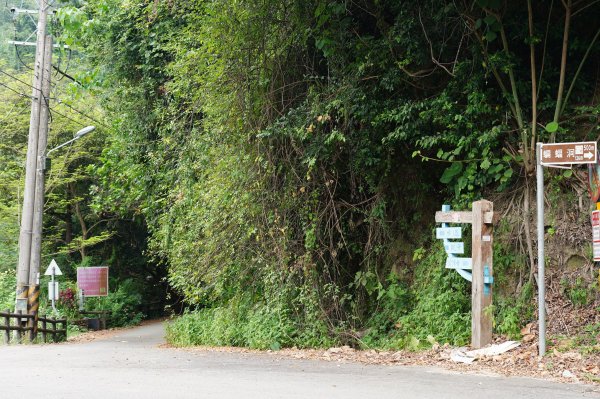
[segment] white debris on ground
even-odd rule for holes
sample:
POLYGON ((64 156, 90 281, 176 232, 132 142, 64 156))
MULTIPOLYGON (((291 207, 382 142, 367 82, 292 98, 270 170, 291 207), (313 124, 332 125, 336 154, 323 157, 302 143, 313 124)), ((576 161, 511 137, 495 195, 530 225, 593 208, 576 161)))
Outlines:
POLYGON ((509 351, 521 345, 519 341, 507 341, 500 344, 496 344, 480 349, 468 351, 464 347, 453 349, 450 355, 450 359, 455 362, 468 364, 472 364, 475 360, 486 357, 493 357, 509 351))

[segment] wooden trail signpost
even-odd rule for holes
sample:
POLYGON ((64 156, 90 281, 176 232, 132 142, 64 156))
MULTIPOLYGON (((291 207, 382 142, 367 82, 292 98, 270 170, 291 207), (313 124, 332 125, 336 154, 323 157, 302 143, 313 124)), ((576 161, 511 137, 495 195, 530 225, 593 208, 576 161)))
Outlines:
POLYGON ((471 345, 475 348, 480 348, 492 342, 492 328, 493 322, 492 315, 486 309, 492 305, 493 263, 493 224, 497 222, 497 215, 493 211, 493 203, 486 200, 481 200, 473 203, 472 212, 462 212, 450 211, 448 206, 444 206, 442 211, 435 214, 436 223, 443 223, 442 227, 437 229, 436 237, 444 240, 444 246, 448 255, 446 263, 446 268, 456 269, 464 278, 472 282, 472 332, 471 345), (456 257, 455 253, 464 253, 464 243, 447 241, 451 239, 461 238, 461 227, 448 227, 447 223, 472 224, 472 258, 456 257))

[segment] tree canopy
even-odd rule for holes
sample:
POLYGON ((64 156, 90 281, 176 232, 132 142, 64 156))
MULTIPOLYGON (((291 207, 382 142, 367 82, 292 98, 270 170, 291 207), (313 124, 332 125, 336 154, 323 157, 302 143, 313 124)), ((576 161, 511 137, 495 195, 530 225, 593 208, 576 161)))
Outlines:
MULTIPOLYGON (((168 269, 168 282, 192 307, 208 309, 205 317, 240 320, 265 335, 226 330, 225 343, 322 345, 326 339, 369 326, 375 314, 386 332, 426 324, 446 300, 443 287, 458 293, 444 311, 451 321, 463 320, 469 309, 466 285, 456 276, 424 271, 420 264, 435 265, 435 254, 422 253, 429 247, 434 212, 446 198, 461 208, 484 195, 500 195, 516 218, 506 252, 518 254, 506 262, 531 278, 535 263, 530 222, 536 141, 596 140, 598 134, 599 2, 580 0, 510 2, 497 0, 457 1, 324 0, 198 1, 91 0, 59 9, 59 39, 84 55, 74 77, 100 100, 108 129, 94 160, 81 162, 86 178, 73 165, 71 181, 62 180, 64 198, 52 200, 55 207, 69 207, 80 222, 79 239, 67 244, 85 254, 85 242, 111 239, 128 219, 142 232, 144 262, 168 269), (120 221, 99 233, 86 233, 107 218, 120 221), (406 314, 416 315, 401 328, 391 322, 406 314), (90 194, 82 212, 78 187, 90 194), (269 319, 279 327, 270 335, 269 319), (437 278, 435 288, 423 288, 437 278)), ((465 338, 449 324, 440 334, 465 338)), ((561 176, 579 183, 572 171, 561 176)))

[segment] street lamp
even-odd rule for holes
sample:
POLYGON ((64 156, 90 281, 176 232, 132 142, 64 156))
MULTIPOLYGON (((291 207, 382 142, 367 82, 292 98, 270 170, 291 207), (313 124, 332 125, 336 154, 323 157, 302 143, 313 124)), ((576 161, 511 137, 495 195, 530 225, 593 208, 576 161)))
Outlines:
POLYGON ((75 133, 73 139, 70 140, 48 151, 45 155, 47 158, 49 154, 77 140, 86 135, 94 130, 95 130, 95 126, 87 126, 75 133))
MULTIPOLYGON (((94 130, 95 126, 88 126, 75 133, 74 138, 46 152, 45 155, 38 157, 36 175, 33 213, 32 217, 33 223, 32 222, 29 271, 29 287, 39 287, 39 274, 41 258, 42 224, 45 189, 45 172, 50 166, 48 155, 53 152, 79 139, 94 130)), ((32 306, 34 312, 37 314, 37 300, 35 306, 32 306)))

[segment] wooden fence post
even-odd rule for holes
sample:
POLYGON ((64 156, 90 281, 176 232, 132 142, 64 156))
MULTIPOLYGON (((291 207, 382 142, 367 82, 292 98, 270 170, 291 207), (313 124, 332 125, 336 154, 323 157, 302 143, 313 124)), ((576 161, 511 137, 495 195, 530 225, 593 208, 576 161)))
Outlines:
POLYGON ((51 321, 53 328, 53 332, 52 334, 53 338, 53 342, 57 342, 56 336, 57 332, 56 334, 57 327, 56 324, 56 319, 54 318, 52 318, 51 321))
MULTIPOLYGON (((22 327, 22 320, 21 316, 22 314, 22 310, 18 310, 17 313, 18 316, 17 321, 17 325, 18 327, 22 327)), ((20 328, 16 330, 17 332, 17 343, 20 344, 22 343, 22 329, 20 328)))
POLYGON ((68 323, 66 318, 64 318, 62 324, 62 330, 64 330, 64 341, 67 341, 67 323, 68 323))
POLYGON ((10 317, 7 315, 10 313, 10 309, 6 309, 5 312, 6 312, 6 316, 4 317, 4 321, 6 329, 4 332, 4 342, 5 344, 9 344, 10 342, 10 317))
POLYGON ((481 200, 473 203, 472 242, 472 346, 475 348, 480 348, 492 342, 492 336, 493 314, 491 314, 492 296, 493 266, 492 262, 493 254, 493 224, 484 222, 484 213, 493 213, 493 203, 486 200, 481 200))
POLYGON ((47 334, 46 329, 47 331, 47 323, 46 318, 43 318, 42 321, 42 338, 44 343, 47 343, 47 334))
POLYGON ((30 343, 34 343, 36 337, 37 331, 37 319, 34 313, 32 318, 28 320, 28 327, 30 328, 29 335, 29 339, 30 343))

